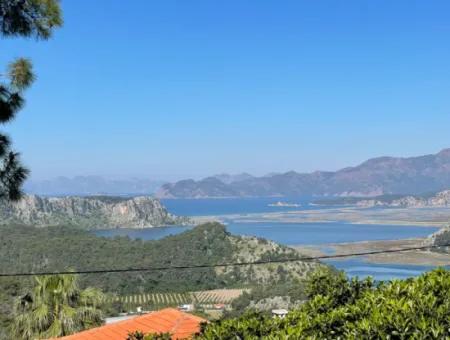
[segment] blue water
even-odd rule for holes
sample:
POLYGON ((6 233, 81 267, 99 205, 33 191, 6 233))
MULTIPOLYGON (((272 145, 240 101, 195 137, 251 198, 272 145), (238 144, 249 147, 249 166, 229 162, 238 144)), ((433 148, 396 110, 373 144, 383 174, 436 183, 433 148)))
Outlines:
MULTIPOLYGON (((255 236, 271 240, 281 244, 290 245, 317 245, 331 243, 353 242, 369 240, 382 240, 423 237, 439 229, 432 227, 428 227, 385 225, 370 225, 360 224, 356 225, 344 223, 232 223, 227 224, 227 230, 233 234, 238 235, 242 235, 255 236)), ((153 240, 160 239, 166 236, 178 234, 191 228, 192 227, 184 227, 172 226, 170 227, 135 229, 119 229, 99 230, 95 231, 95 235, 108 237, 121 236, 128 236, 132 238, 139 238, 143 240, 153 240)))
POLYGON ((417 276, 426 271, 432 270, 435 267, 431 266, 396 264, 378 264, 365 262, 363 259, 357 258, 346 260, 326 260, 325 262, 330 264, 341 270, 345 271, 349 277, 356 277, 363 278, 371 275, 375 280, 382 281, 394 279, 405 279, 410 277, 417 276))
MULTIPOLYGON (((322 223, 239 223, 229 219, 227 223, 227 230, 236 235, 247 235, 260 237, 272 240, 278 243, 288 245, 317 245, 333 243, 398 239, 421 237, 425 237, 439 229, 435 227, 427 227, 387 225, 349 224, 344 222, 322 223)), ((311 206, 308 199, 250 198, 240 199, 186 199, 162 200, 171 213, 190 216, 207 215, 242 214, 289 210, 320 209, 327 207, 311 206), (270 207, 267 205, 278 201, 302 204, 302 207, 270 207)), ((414 276, 433 268, 426 266, 379 264, 367 263, 361 258, 353 258, 346 260, 328 261, 338 268, 346 271, 349 276, 355 276, 364 277, 370 275, 377 280, 384 280, 414 276)), ((105 237, 124 236, 146 240, 156 240, 170 235, 179 234, 193 227, 170 227, 139 229, 123 229, 101 230, 94 231, 96 235, 105 237)))
POLYGON ((171 213, 178 215, 189 216, 205 216, 212 215, 235 214, 242 214, 284 211, 317 209, 322 207, 308 204, 311 202, 311 198, 284 198, 270 197, 268 198, 252 198, 196 199, 163 199, 161 201, 171 213), (279 201, 289 203, 300 204, 300 207, 272 207, 268 206, 279 201))
MULTIPOLYGON (((231 233, 239 235, 251 235, 273 240, 279 243, 289 245, 317 245, 331 243, 348 242, 366 240, 380 240, 413 237, 421 237, 433 232, 438 228, 428 228, 412 226, 360 225, 353 225, 342 223, 316 223, 294 224, 279 223, 269 224, 264 223, 244 224, 234 223, 226 227, 231 233)), ((402 279, 407 277, 416 276, 433 267, 408 265, 376 264, 365 262, 360 257, 347 260, 329 261, 327 262, 345 271, 351 277, 356 276, 360 277, 371 276, 376 280, 388 280, 396 278, 402 279)), ((153 240, 181 233, 193 227, 174 227, 138 229, 123 229, 101 230, 95 231, 96 235, 105 237, 124 236, 146 240, 153 240)), ((326 248, 325 253, 330 253, 326 248)))
POLYGON ((288 245, 317 245, 331 243, 339 243, 350 242, 398 239, 420 237, 425 237, 439 228, 427 228, 415 226, 380 225, 352 224, 336 222, 334 223, 231 223, 226 227, 231 233, 239 235, 248 235, 260 237, 272 240, 278 243, 288 245))

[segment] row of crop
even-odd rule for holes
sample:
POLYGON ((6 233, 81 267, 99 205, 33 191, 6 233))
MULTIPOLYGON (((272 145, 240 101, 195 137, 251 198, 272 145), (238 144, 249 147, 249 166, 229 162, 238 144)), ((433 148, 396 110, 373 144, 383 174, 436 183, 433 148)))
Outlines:
POLYGON ((241 295, 245 291, 241 289, 224 289, 220 290, 201 291, 192 293, 195 297, 196 300, 200 303, 229 303, 241 295))
POLYGON ((114 301, 119 301, 128 308, 131 308, 139 306, 151 308, 160 307, 174 306, 193 303, 198 304, 210 304, 229 303, 242 294, 243 290, 223 289, 225 290, 216 290, 181 293, 146 293, 121 296, 116 296, 114 301))
POLYGON ((137 294, 117 297, 116 299, 124 303, 139 304, 146 304, 169 305, 174 305, 192 302, 192 296, 188 293, 154 293, 152 294, 146 293, 142 294, 137 294))

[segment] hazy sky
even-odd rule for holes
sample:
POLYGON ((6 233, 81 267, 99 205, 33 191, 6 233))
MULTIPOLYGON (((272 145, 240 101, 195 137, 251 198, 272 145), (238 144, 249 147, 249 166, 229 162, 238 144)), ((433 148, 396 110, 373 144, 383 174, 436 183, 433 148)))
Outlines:
POLYGON ((0 66, 17 56, 29 56, 33 61, 39 78, 27 95, 27 105, 16 120, 6 128, 36 178, 93 174, 111 176, 141 176, 172 180, 183 177, 197 177, 222 172, 248 172, 259 175, 267 172, 329 170, 356 164, 368 158, 382 155, 407 156, 434 153, 450 145, 450 1, 259 1, 232 1, 64 0, 63 5, 65 24, 49 42, 40 42, 12 39, 1 41, 0 66))

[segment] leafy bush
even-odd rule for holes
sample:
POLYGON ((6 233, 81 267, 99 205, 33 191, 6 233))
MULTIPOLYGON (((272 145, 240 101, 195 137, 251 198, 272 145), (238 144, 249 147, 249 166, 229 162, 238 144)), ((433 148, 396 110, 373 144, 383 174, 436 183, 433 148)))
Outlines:
POLYGON ((146 336, 143 332, 139 331, 134 331, 136 332, 130 332, 127 337, 126 340, 171 340, 171 336, 170 333, 156 333, 146 334, 146 336))
POLYGON ((309 279, 308 293, 311 299, 297 310, 290 312, 284 319, 272 318, 261 313, 249 312, 238 318, 221 320, 205 326, 197 339, 282 339, 286 338, 301 339, 445 339, 450 337, 450 271, 443 269, 436 269, 421 276, 402 281, 396 280, 374 286, 371 281, 346 280, 342 274, 327 270, 314 273, 309 279))
MULTIPOLYGON (((282 298, 287 301, 286 305, 298 305, 304 302, 307 298, 305 290, 305 281, 297 280, 292 282, 285 282, 269 286, 267 285, 263 285, 255 286, 245 292, 231 303, 232 308, 230 311, 226 311, 224 317, 236 317, 255 307, 256 305, 260 306, 259 310, 263 311, 270 309, 270 304, 264 304, 264 301, 276 297, 282 298)), ((281 306, 277 306, 277 308, 286 308, 281 306)))

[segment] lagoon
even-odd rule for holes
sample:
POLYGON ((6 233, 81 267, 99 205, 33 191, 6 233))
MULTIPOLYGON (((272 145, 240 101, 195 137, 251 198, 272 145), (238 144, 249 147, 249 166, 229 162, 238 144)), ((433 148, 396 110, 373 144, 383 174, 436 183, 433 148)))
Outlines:
POLYGON ((263 197, 261 198, 231 198, 209 199, 162 199, 161 201, 166 208, 173 214, 187 216, 207 216, 233 214, 241 214, 288 211, 301 210, 307 210, 324 208, 326 206, 320 206, 312 204, 313 199, 309 197, 294 197, 290 198, 270 197, 263 197), (301 207, 269 206, 279 201, 294 204, 299 204, 301 207))
MULTIPOLYGON (((331 223, 283 223, 279 222, 275 223, 245 223, 231 222, 227 224, 227 230, 233 234, 240 235, 254 236, 268 239, 284 245, 316 245, 334 243, 399 239, 424 237, 439 229, 435 227, 430 227, 387 225, 361 224, 352 224, 339 222, 331 223)), ((116 229, 100 230, 94 231, 95 235, 108 237, 121 236, 127 236, 144 240, 156 240, 171 235, 176 235, 193 227, 170 226, 166 227, 135 229, 128 229, 124 228, 116 229)))
MULTIPOLYGON (((312 198, 283 198, 272 197, 268 198, 208 199, 173 199, 161 200, 171 213, 178 215, 193 216, 209 216, 220 215, 226 223, 227 229, 231 234, 255 236, 271 240, 284 245, 324 245, 324 251, 327 244, 334 243, 401 239, 425 237, 438 230, 438 227, 432 227, 409 225, 363 224, 353 224, 345 222, 310 222, 298 223, 276 222, 248 222, 232 220, 238 215, 245 216, 246 214, 303 210, 310 210, 327 209, 327 206, 317 206, 312 203, 312 198), (302 205, 299 207, 285 207, 269 206, 278 201, 302 205)), ((422 272, 433 268, 425 266, 380 264, 365 262, 363 258, 351 258, 343 260, 328 262, 345 271, 350 276, 363 276, 371 275, 377 280, 383 280, 395 278, 404 278, 418 275, 422 272)), ((136 239, 149 240, 155 240, 181 233, 193 227, 170 226, 157 228, 94 230, 95 235, 106 237, 125 236, 136 239)))
MULTIPOLYGON (((372 225, 339 223, 229 223, 227 228, 232 234, 258 236, 286 245, 315 245, 345 242, 353 242, 365 240, 385 240, 424 237, 437 230, 437 227, 428 227, 385 225, 372 225)), ((331 261, 327 262, 346 272, 350 277, 355 276, 363 277, 371 275, 375 280, 387 280, 396 278, 400 279, 418 275, 423 272, 433 268, 426 266, 403 265, 393 264, 378 264, 366 262, 361 258, 352 258, 347 260, 331 261)), ((105 237, 124 236, 146 240, 155 240, 171 235, 178 234, 192 228, 172 226, 168 227, 136 229, 115 229, 94 231, 96 235, 105 237)))

